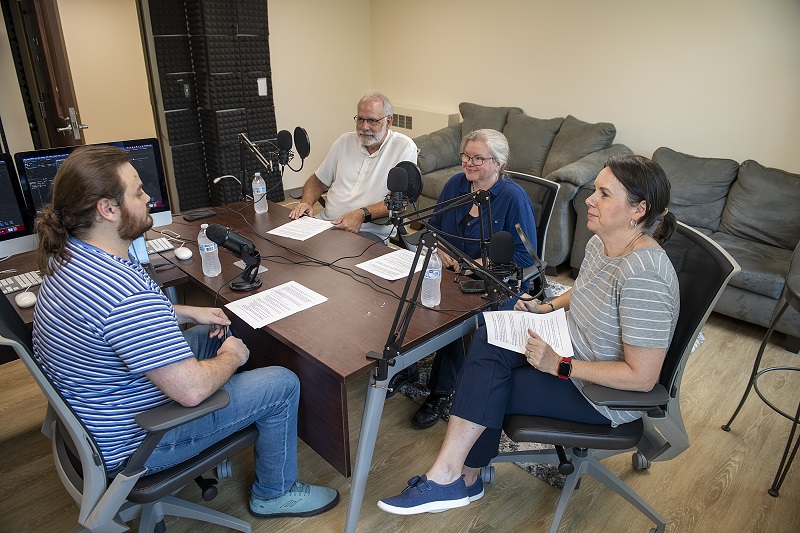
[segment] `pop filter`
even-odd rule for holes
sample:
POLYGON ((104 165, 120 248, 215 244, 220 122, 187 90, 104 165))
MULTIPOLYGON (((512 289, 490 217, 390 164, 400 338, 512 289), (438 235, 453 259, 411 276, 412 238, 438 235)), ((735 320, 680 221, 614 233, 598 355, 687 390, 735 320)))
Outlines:
POLYGON ((419 167, 411 161, 402 161, 395 166, 395 168, 401 168, 405 170, 407 175, 407 187, 404 192, 411 202, 415 202, 422 192, 423 186, 423 179, 419 167))
POLYGON ((510 232, 506 231, 501 231, 494 234, 491 239, 489 245, 489 256, 492 263, 499 265, 505 265, 513 263, 514 249, 514 239, 510 232))
POLYGON ((305 129, 299 126, 294 129, 294 144, 298 155, 301 159, 305 159, 310 153, 310 141, 307 133, 305 129))

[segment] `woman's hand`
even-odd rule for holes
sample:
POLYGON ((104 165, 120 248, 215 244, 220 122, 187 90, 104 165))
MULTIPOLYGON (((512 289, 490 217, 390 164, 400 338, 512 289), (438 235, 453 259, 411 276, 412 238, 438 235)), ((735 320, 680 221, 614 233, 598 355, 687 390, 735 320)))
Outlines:
POLYGON ((518 299, 514 307, 515 310, 531 312, 539 314, 547 313, 553 310, 549 304, 545 304, 539 303, 534 299, 528 300, 518 299))
POLYGON ((529 364, 540 371, 554 375, 557 375, 557 370, 561 357, 544 341, 533 331, 528 329, 529 338, 526 344, 525 355, 529 364))
POLYGON ((439 256, 442 263, 442 268, 450 268, 457 269, 459 262, 451 257, 451 256, 439 248, 437 248, 437 252, 439 256))

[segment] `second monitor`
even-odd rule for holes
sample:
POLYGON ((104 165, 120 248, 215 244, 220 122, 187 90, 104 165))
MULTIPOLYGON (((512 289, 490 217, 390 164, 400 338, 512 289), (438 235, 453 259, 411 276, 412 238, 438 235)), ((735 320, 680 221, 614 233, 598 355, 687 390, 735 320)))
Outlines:
MULTIPOLYGON (((101 143, 118 147, 126 151, 143 184, 143 189, 151 198, 150 213, 153 218, 155 227, 170 224, 172 220, 166 182, 159 145, 157 139, 150 138, 106 143, 101 143)), ((42 207, 52 201, 52 186, 57 170, 63 162, 76 147, 65 147, 15 153, 14 159, 22 187, 27 197, 32 199, 33 208, 37 214, 42 207)))

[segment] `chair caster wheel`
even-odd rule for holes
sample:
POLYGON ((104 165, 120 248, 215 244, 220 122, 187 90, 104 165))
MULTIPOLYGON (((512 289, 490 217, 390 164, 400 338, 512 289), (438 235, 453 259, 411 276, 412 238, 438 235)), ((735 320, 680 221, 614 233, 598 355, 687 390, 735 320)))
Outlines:
POLYGON ((632 455, 632 465, 635 470, 643 470, 648 469, 652 466, 652 461, 648 460, 641 452, 637 452, 632 455))
POLYGON ((493 483, 495 479, 495 469, 493 465, 489 465, 481 468, 480 474, 482 479, 484 483, 493 483))
POLYGON ((154 533, 166 533, 166 527, 165 522, 166 521, 162 520, 155 524, 154 531, 154 533))
POLYGON ((232 477, 232 465, 230 460, 226 458, 226 460, 218 464, 216 468, 217 474, 217 479, 222 479, 232 477))

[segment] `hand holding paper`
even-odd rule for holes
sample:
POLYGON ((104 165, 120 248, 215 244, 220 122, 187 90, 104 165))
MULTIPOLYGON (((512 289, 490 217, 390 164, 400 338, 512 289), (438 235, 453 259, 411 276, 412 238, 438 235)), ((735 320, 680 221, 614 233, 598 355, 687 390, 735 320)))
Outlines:
POLYGON ((525 347, 528 337, 528 329, 532 330, 544 341, 552 347, 555 352, 564 357, 570 357, 574 356, 564 309, 559 309, 551 313, 539 314, 521 311, 506 311, 484 312, 489 344, 501 347, 520 353, 525 353, 525 347))

